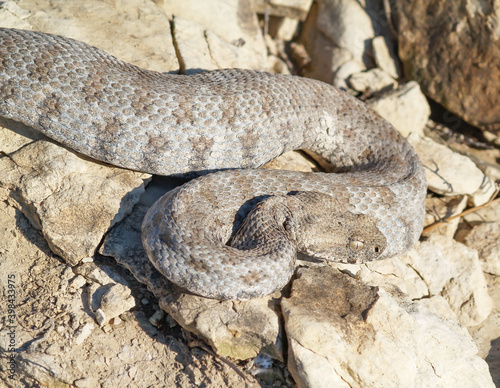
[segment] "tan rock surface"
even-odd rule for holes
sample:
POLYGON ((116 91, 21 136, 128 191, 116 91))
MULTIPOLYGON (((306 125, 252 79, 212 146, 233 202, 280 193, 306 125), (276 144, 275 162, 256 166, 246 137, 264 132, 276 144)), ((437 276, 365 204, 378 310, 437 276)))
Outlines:
MULTIPOLYGON (((487 372, 487 364, 476 355, 477 349, 467 331, 456 322, 436 315, 424 304, 412 301, 396 289, 389 292, 368 286, 333 269, 301 269, 299 278, 294 282, 291 297, 283 300, 282 305, 289 345, 289 367, 300 387, 338 387, 441 386, 494 387, 493 382, 487 372), (325 270, 330 276, 324 276, 325 270)), ((438 311, 447 308, 446 302, 439 300, 433 309, 438 311)))

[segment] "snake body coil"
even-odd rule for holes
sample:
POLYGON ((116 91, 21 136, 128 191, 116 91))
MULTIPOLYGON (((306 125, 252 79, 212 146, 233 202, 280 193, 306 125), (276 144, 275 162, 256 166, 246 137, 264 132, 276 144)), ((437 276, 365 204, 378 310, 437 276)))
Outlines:
POLYGON ((422 231, 426 187, 422 166, 414 150, 387 122, 356 99, 324 83, 315 80, 246 70, 217 70, 190 76, 163 74, 138 68, 84 43, 55 35, 11 29, 0 29, 0 116, 25 123, 66 146, 98 160, 129 169, 163 175, 224 170, 198 178, 166 194, 148 211, 143 224, 143 245, 151 261, 171 281, 197 294, 220 299, 246 299, 268 294, 285 285, 293 274, 296 250, 327 259, 354 263, 394 256, 410 249, 422 231), (335 165, 336 173, 309 173, 254 169, 286 151, 306 147, 335 165))

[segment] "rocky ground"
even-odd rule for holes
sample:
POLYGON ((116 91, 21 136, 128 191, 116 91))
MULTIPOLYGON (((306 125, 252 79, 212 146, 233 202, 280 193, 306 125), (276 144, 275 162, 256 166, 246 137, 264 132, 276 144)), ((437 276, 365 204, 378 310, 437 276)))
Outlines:
MULTIPOLYGON (((433 2, 426 0, 387 2, 344 0, 254 0, 135 0, 107 1, 19 0, 0 3, 0 26, 38 30, 72 37, 99 47, 127 61, 153 70, 191 73, 206 69, 240 67, 311 76, 345 89, 363 99, 409 139, 425 165, 429 187, 426 228, 420 242, 405 256, 364 265, 325 264, 302 256, 295 279, 286 289, 269 297, 245 302, 220 302, 186 294, 159 276, 146 258, 140 242, 140 222, 146 210, 165 191, 183 182, 179 179, 154 177, 100 164, 57 145, 17 123, 3 121, 0 130, 0 347, 0 380, 8 387, 126 387, 166 386, 197 387, 291 386, 308 387, 395 387, 403 386, 478 387, 500 386, 500 207, 495 182, 500 179, 500 146, 499 131, 500 5, 495 1, 433 2)), ((322 165, 300 151, 286 154, 265 167, 311 171, 320 169, 322 165)))

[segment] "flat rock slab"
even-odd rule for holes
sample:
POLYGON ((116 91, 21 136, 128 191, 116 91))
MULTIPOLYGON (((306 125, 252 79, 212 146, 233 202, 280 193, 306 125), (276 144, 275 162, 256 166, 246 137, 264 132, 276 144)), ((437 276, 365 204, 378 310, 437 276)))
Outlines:
POLYGON ((43 140, 33 141, 14 132, 0 127, 4 141, 0 148, 5 144, 8 157, 0 158, 0 185, 10 191, 10 201, 18 207, 37 229, 41 230, 53 252, 59 255, 71 264, 76 264, 82 259, 93 255, 103 236, 112 226, 131 212, 133 205, 137 202, 144 191, 144 184, 151 175, 108 166, 84 159, 73 152, 51 142, 43 140), (9 144, 26 144, 13 152, 9 144))
POLYGON ((372 100, 368 101, 368 105, 394 126, 403 136, 407 137, 411 133, 423 135, 423 130, 428 120, 430 113, 430 109, 428 103, 419 86, 416 82, 408 82, 397 89, 384 94, 372 100))
POLYGON ((435 314, 431 310, 447 309, 447 303, 438 297, 430 309, 425 303, 413 302, 405 295, 395 289, 391 292, 368 286, 334 269, 326 267, 321 269, 304 269, 299 272, 299 277, 294 283, 291 297, 282 301, 282 307, 289 344, 289 368, 299 387, 332 387, 445 386, 494 387, 486 364, 477 354, 477 348, 465 329, 455 322, 435 314))
POLYGON ((409 142, 414 148, 423 163, 427 182, 429 189, 439 194, 449 196, 462 195, 464 194, 470 196, 475 206, 481 205, 487 202, 496 192, 496 187, 493 181, 482 172, 470 158, 453 151, 445 145, 439 144, 427 137, 423 137, 416 134, 411 134, 408 138, 409 142))
POLYGON ((263 70, 267 69, 267 52, 263 37, 261 33, 257 16, 254 11, 252 2, 247 0, 238 1, 216 0, 209 1, 189 0, 165 0, 157 3, 171 17, 176 49, 181 62, 181 68, 187 72, 202 70, 205 66, 209 69, 232 66, 236 67, 263 70))
MULTIPOLYGON (((190 349, 180 340, 151 325, 144 310, 140 308, 122 314, 121 324, 108 325, 104 331, 95 322, 88 301, 91 288, 119 281, 127 287, 133 287, 135 296, 141 292, 129 274, 125 279, 116 275, 121 272, 117 265, 96 267, 94 263, 86 263, 76 268, 85 276, 75 274, 70 266, 52 254, 41 233, 35 229, 19 210, 7 204, 8 191, 0 189, 0 293, 6 297, 9 283, 16 290, 13 300, 17 316, 11 323, 7 318, 7 302, 3 296, 1 311, 4 323, 0 328, 0 342, 3 366, 0 370, 0 386, 5 387, 74 387, 83 388, 106 387, 134 387, 155 386, 176 387, 201 386, 208 384, 215 386, 245 388, 245 381, 227 366, 205 352, 194 349, 190 349), (10 378, 7 361, 11 356, 15 359, 16 367, 14 379, 10 378), (9 336, 13 326, 16 351, 9 351, 9 336), (114 277, 105 274, 103 268, 114 277)), ((116 285, 111 288, 126 288, 116 285)), ((151 299, 152 295, 143 290, 151 299)))
POLYGON ((127 62, 152 70, 163 71, 178 70, 179 66, 170 32, 170 25, 168 17, 154 2, 147 0, 131 0, 116 2, 110 2, 95 0, 89 0, 84 2, 59 0, 52 1, 49 8, 47 0, 22 0, 18 2, 8 1, 8 12, 5 8, 0 11, 0 24, 4 27, 19 28, 37 30, 67 36, 96 46, 110 53, 127 62))

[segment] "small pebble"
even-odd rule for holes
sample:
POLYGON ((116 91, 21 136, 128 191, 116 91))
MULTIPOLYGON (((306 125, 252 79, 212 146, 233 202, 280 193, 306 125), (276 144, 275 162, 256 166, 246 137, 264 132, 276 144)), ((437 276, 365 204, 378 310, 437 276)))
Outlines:
POLYGON ((149 318, 150 323, 154 326, 156 327, 159 325, 159 321, 165 316, 165 312, 163 310, 159 309, 149 318))

